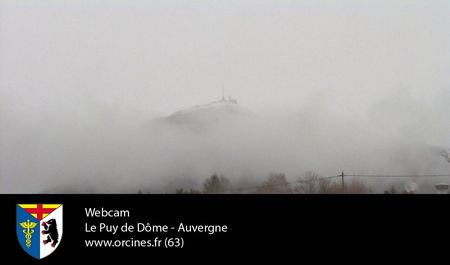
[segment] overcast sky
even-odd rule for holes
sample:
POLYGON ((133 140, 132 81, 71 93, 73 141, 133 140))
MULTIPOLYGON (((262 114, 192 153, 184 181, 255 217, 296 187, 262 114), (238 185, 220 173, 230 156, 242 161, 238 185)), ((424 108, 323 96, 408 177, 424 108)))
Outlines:
POLYGON ((187 106, 209 102, 219 97, 222 84, 228 93, 250 108, 269 106, 296 109, 316 95, 325 95, 330 104, 357 110, 368 101, 376 99, 389 90, 407 88, 417 95, 431 97, 434 91, 450 89, 450 1, 379 1, 344 0, 340 1, 268 1, 264 0, 246 1, 92 1, 28 1, 2 0, 0 6, 0 82, 1 104, 17 110, 34 112, 79 109, 90 102, 159 113, 168 113, 187 106))
MULTIPOLYGON (((256 112, 276 110, 309 115, 306 120, 322 119, 318 130, 305 131, 304 142, 319 133, 317 143, 331 142, 318 151, 317 158, 328 152, 336 139, 328 139, 329 133, 344 123, 355 128, 374 126, 373 140, 361 140, 372 144, 366 153, 382 144, 392 146, 405 136, 415 143, 450 147, 448 114, 450 110, 450 0, 343 0, 339 1, 229 0, 187 1, 49 0, 0 0, 0 177, 4 182, 3 190, 21 191, 18 187, 38 175, 56 177, 71 170, 72 176, 89 175, 77 171, 93 160, 105 157, 103 152, 122 139, 134 139, 133 131, 122 132, 120 128, 132 128, 141 122, 185 108, 219 99, 222 87, 244 107, 256 112), (378 138, 380 131, 391 134, 391 142, 384 142, 378 138), (343 122, 335 117, 316 114, 325 109, 334 115, 343 115, 343 122), (94 158, 82 158, 94 153, 85 148, 103 150, 94 158), (58 169, 55 161, 61 162, 58 169)), ((117 160, 105 158, 105 164, 92 164, 91 169, 109 168, 117 164, 117 160)), ((278 143, 275 139, 273 145, 280 149, 280 158, 289 142, 278 143)), ((125 168, 119 175, 126 175, 128 171, 138 167, 132 162, 125 168)), ((286 130, 291 130, 289 116, 284 116, 286 130)), ((342 165, 332 165, 329 172, 336 172, 342 165)), ((88 173, 96 176, 109 173, 93 171, 88 173)), ((351 158, 357 152, 352 149, 347 152, 351 158)), ((352 139, 351 132, 345 131, 341 133, 352 139)), ((262 160, 254 160, 255 165, 267 163, 262 160)), ((113 146, 120 155, 124 148, 113 146)), ((133 150, 132 145, 125 141, 123 145, 133 150)), ((149 157, 142 149, 141 158, 149 157)))

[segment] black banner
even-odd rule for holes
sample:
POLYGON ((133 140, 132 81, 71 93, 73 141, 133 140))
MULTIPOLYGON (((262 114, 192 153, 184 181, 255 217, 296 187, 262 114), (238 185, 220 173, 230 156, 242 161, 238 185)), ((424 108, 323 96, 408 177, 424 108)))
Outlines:
POLYGON ((131 264, 140 264, 145 261, 162 260, 169 262, 196 260, 201 263, 224 261, 238 261, 243 259, 260 260, 267 258, 289 259, 324 258, 352 258, 350 253, 356 250, 359 254, 378 255, 396 251, 399 245, 408 247, 412 251, 423 245, 440 245, 436 237, 449 238, 447 213, 450 202, 450 197, 433 195, 347 195, 296 196, 290 195, 1 195, 2 207, 1 227, 3 232, 2 243, 3 259, 13 260, 19 264, 62 264, 72 261, 88 263, 95 262, 114 262, 124 260, 131 264), (16 204, 51 204, 63 204, 63 231, 59 244, 52 254, 40 260, 33 258, 24 251, 18 241, 21 231, 17 234, 16 204))

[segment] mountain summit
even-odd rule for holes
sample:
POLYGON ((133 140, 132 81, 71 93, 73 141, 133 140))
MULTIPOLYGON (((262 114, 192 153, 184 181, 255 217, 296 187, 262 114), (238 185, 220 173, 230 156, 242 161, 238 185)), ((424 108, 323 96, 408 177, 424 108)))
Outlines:
POLYGON ((189 108, 177 111, 170 115, 165 117, 153 120, 152 124, 179 126, 196 131, 200 131, 216 125, 232 122, 253 115, 252 112, 238 104, 236 100, 231 98, 226 99, 222 98, 221 100, 212 102, 207 104, 199 105, 189 108))

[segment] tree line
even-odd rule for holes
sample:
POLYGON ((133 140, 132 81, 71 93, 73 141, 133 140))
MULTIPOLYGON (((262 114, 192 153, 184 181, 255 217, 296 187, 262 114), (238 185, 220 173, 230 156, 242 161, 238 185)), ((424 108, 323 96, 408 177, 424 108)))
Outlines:
POLYGON ((344 193, 349 194, 367 194, 372 193, 372 189, 364 182, 359 180, 353 179, 345 183, 343 188, 340 178, 330 178, 322 177, 318 174, 314 172, 306 172, 304 175, 289 183, 284 173, 270 173, 266 180, 253 186, 239 186, 233 185, 229 179, 223 175, 215 174, 212 175, 203 181, 201 189, 188 189, 180 188, 176 190, 175 194, 231 194, 242 193, 265 194, 340 194, 344 193))

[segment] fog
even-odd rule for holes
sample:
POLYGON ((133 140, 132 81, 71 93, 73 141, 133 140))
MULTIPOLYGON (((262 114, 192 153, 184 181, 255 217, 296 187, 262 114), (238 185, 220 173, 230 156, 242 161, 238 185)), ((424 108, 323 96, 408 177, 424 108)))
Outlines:
POLYGON ((204 179, 214 173, 223 174, 235 182, 264 181, 270 172, 283 172, 291 179, 313 170, 323 176, 337 175, 342 171, 351 174, 450 174, 450 164, 438 153, 450 147, 450 123, 448 117, 450 109, 450 1, 131 1, 0 1, 0 193, 71 192, 171 192, 180 187, 199 187, 204 179), (190 113, 194 106, 221 99, 223 86, 226 96, 238 98, 237 113, 205 107, 200 112, 190 113), (175 124, 171 117, 179 110, 185 110, 175 124))

